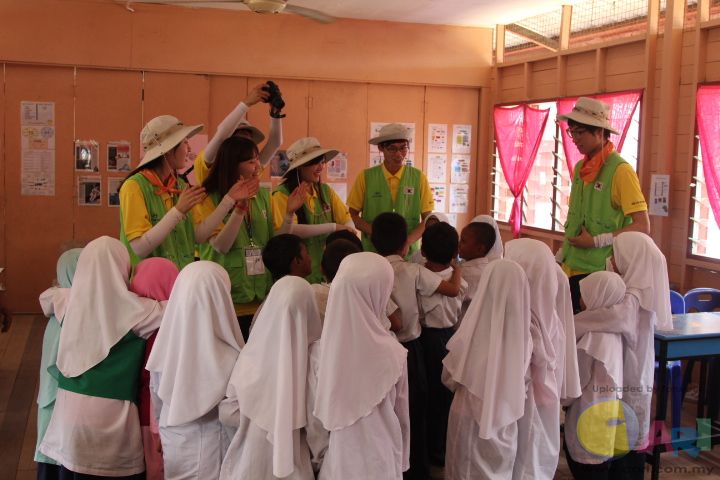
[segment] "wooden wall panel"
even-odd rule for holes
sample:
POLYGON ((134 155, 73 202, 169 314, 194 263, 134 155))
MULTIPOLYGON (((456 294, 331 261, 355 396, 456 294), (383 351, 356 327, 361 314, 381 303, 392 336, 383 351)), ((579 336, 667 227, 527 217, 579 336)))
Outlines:
MULTIPOLYGON (((0 64, 0 88, 0 105, 0 184, 2 187, 0 190, 0 267, 4 267, 6 258, 5 225, 6 197, 5 193, 7 190, 7 181, 5 173, 6 153, 6 141, 5 118, 6 105, 5 96, 5 64, 0 64)), ((0 284, 4 284, 5 273, 0 273, 0 284)), ((0 289, 0 304, 2 304, 2 292, 0 289)))
POLYGON ((316 137, 323 147, 336 149, 346 154, 348 160, 347 171, 347 176, 345 180, 338 179, 329 181, 339 183, 346 183, 348 195, 356 178, 368 164, 369 147, 367 142, 369 138, 369 122, 367 114, 368 96, 368 84, 360 84, 318 81, 310 84, 310 104, 308 126, 308 135, 316 137))
POLYGON ((606 52, 606 74, 609 76, 633 72, 644 72, 645 46, 645 42, 636 42, 607 48, 606 52))
POLYGON ((18 66, 9 65, 6 71, 6 99, 5 122, 6 156, 6 180, 4 193, 7 204, 5 237, 7 254, 5 282, 7 290, 5 297, 6 307, 15 312, 38 311, 37 299, 39 294, 51 285, 55 275, 55 267, 62 243, 73 239, 73 186, 74 182, 73 147, 73 68, 18 66), (55 196, 21 196, 21 146, 20 101, 55 101, 56 138, 55 163, 55 196))
POLYGON ((98 141, 100 148, 100 171, 96 173, 88 172, 76 172, 75 181, 82 175, 101 175, 102 202, 99 207, 77 206, 77 185, 74 190, 73 203, 75 230, 74 240, 88 241, 101 235, 109 235, 115 237, 119 236, 119 207, 109 207, 108 202, 108 177, 124 178, 128 172, 107 172, 107 141, 127 140, 131 142, 131 151, 135 165, 139 160, 139 130, 142 125, 142 75, 138 72, 108 71, 102 70, 78 69, 76 77, 75 122, 75 135, 77 139, 98 141))

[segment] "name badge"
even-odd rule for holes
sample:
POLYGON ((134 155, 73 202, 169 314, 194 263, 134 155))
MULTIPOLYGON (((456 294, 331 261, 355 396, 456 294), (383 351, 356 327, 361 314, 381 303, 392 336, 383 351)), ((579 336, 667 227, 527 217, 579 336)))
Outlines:
POLYGON ((604 187, 604 185, 602 182, 598 181, 594 183, 594 189, 597 191, 602 191, 604 187))
POLYGON ((413 195, 414 193, 414 187, 404 187, 403 193, 406 195, 413 195))
POLYGON ((262 248, 245 248, 245 253, 246 271, 247 275, 261 275, 265 273, 265 267, 262 260, 262 248))

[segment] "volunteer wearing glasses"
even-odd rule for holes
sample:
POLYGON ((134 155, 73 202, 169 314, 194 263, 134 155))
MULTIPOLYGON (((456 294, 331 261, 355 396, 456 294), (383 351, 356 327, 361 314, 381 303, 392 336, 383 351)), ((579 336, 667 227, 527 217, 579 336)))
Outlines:
POLYGON ((565 225, 565 240, 560 253, 563 269, 569 278, 575 314, 579 312, 579 280, 593 272, 606 269, 606 261, 612 254, 613 237, 624 231, 637 231, 650 234, 650 226, 646 202, 641 190, 637 175, 631 166, 619 155, 610 139, 610 133, 619 134, 611 127, 608 105, 595 99, 580 97, 570 114, 558 116, 558 120, 567 120, 569 127, 567 131, 578 150, 584 157, 575 167, 570 195, 568 215, 565 225))
POLYGON ((302 237, 312 260, 312 274, 306 278, 310 283, 322 283, 323 277, 320 266, 324 250, 327 235, 337 230, 346 229, 355 233, 355 228, 346 206, 334 190, 328 185, 322 182, 322 174, 325 164, 338 154, 337 150, 323 148, 315 137, 305 137, 294 142, 287 150, 287 155, 291 162, 282 182, 272 194, 272 208, 274 227, 277 234, 289 233, 302 237))
POLYGON ((410 133, 402 124, 388 124, 380 129, 378 136, 369 140, 370 144, 377 145, 384 158, 383 164, 365 170, 357 178, 348 197, 349 212, 355 225, 362 233, 364 251, 375 251, 370 240, 373 219, 382 212, 395 212, 404 217, 408 226, 408 239, 409 255, 418 250, 417 241, 421 238, 425 228, 424 221, 434 208, 434 202, 427 178, 419 169, 403 164, 409 149, 410 133))

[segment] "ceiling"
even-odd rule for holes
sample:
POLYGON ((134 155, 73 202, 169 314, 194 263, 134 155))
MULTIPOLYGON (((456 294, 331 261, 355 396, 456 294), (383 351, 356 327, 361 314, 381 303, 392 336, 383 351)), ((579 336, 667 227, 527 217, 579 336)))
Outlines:
MULTIPOLYGON (((562 4, 575 4, 579 0, 288 0, 291 5, 317 10, 335 17, 413 23, 451 25, 477 27, 493 27, 497 24, 508 24, 535 15, 558 9, 562 4)), ((188 0, 178 0, 185 7, 221 8, 240 10, 246 10, 245 6, 238 0, 222 2, 208 2, 188 3, 188 0)), ((159 3, 174 4, 173 0, 138 0, 129 3, 159 3)))

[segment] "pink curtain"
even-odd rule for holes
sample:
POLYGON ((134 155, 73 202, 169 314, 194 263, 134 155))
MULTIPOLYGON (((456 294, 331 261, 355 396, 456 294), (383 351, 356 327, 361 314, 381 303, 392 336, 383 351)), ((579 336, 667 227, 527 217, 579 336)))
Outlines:
MULTIPOLYGON (((633 116, 641 97, 641 91, 632 91, 628 92, 601 94, 589 96, 602 101, 610 105, 610 120, 613 128, 621 133, 621 135, 611 134, 611 140, 614 144, 617 151, 621 151, 628 130, 633 116)), ((577 149, 572 141, 571 137, 565 132, 568 126, 566 121, 560 121, 563 148, 570 177, 572 179, 575 165, 583 156, 577 149)), ((557 101, 557 111, 558 115, 566 114, 570 112, 574 106, 577 98, 564 98, 557 101)))
POLYGON ((716 221, 720 224, 720 85, 705 85, 698 89, 697 96, 696 115, 702 152, 703 171, 707 188, 709 202, 716 221))
POLYGON ((494 112, 494 126, 496 143, 504 176, 515 199, 513 205, 509 221, 511 225, 514 238, 518 238, 522 221, 522 194, 537 154, 542 136, 549 114, 549 109, 545 110, 535 109, 524 104, 513 108, 495 107, 494 112))

